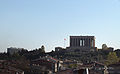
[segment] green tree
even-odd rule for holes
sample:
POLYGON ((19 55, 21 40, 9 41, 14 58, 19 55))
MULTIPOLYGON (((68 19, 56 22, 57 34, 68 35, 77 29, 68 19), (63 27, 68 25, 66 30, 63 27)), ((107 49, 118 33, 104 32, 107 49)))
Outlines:
POLYGON ((119 62, 119 58, 117 57, 116 52, 109 52, 108 57, 107 55, 107 60, 105 62, 106 66, 107 65, 113 64, 119 62))
POLYGON ((69 67, 67 68, 77 68, 77 64, 71 64, 67 66, 69 67))

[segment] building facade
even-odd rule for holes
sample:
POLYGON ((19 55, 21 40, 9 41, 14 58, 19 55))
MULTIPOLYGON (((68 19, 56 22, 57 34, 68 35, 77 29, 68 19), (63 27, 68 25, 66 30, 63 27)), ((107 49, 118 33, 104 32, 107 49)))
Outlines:
POLYGON ((95 47, 95 37, 93 36, 70 36, 70 47, 95 47))
POLYGON ((13 54, 21 51, 22 50, 26 50, 24 48, 20 48, 10 47, 11 48, 7 48, 7 53, 9 53, 10 55, 14 55, 13 54))
POLYGON ((86 51, 84 52, 91 51, 96 51, 97 48, 95 46, 95 37, 93 36, 70 36, 70 47, 67 47, 68 50, 73 51, 86 51))

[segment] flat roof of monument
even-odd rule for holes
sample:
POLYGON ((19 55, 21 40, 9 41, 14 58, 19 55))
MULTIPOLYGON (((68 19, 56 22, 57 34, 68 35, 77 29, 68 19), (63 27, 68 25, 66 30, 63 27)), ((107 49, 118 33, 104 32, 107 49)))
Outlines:
POLYGON ((95 39, 95 36, 70 36, 70 38, 90 38, 95 39))
POLYGON ((94 36, 69 36, 72 37, 96 37, 94 36))

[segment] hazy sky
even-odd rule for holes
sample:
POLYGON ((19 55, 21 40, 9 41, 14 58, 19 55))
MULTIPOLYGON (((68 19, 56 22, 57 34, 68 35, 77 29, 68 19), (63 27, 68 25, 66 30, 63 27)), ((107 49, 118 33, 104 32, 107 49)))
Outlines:
POLYGON ((54 50, 54 47, 59 46, 64 46, 64 38, 68 39, 65 42, 65 46, 69 46, 69 36, 72 35, 92 35, 96 37, 96 46, 100 49, 103 43, 104 43, 111 47, 118 48, 120 48, 120 0, 0 0, 0 52, 6 51, 6 48, 11 47, 20 47, 25 48, 29 50, 41 47, 41 45, 45 45, 46 51, 49 51, 54 50))

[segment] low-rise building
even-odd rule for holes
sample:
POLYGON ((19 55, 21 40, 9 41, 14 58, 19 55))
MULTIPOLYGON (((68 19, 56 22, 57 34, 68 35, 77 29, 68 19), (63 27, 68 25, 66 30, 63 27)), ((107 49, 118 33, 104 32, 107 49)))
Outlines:
POLYGON ((11 48, 7 48, 7 53, 11 55, 15 53, 20 52, 22 50, 24 50, 24 48, 20 48, 10 47, 11 48))
POLYGON ((108 70, 109 74, 120 74, 120 62, 118 63, 109 65, 108 68, 108 70))
POLYGON ((59 71, 62 65, 61 66, 61 61, 58 60, 53 58, 54 57, 47 56, 45 57, 41 57, 38 59, 32 61, 32 66, 39 66, 37 67, 41 66, 45 67, 47 69, 53 71, 51 72, 55 72, 59 71))
POLYGON ((107 66, 103 64, 98 62, 94 62, 93 65, 93 66, 92 70, 96 72, 97 73, 104 74, 108 74, 107 67, 107 66))

